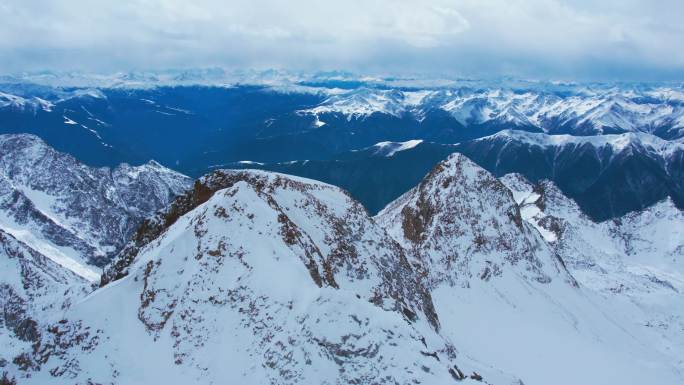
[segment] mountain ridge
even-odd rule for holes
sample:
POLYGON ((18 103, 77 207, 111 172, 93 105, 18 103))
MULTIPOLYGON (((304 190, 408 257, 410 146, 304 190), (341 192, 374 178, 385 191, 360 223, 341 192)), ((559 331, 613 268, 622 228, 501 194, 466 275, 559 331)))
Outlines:
POLYGON ((115 169, 101 168, 91 168, 82 164, 69 155, 57 152, 36 136, 23 134, 19 135, 0 135, 0 228, 25 242, 43 254, 52 255, 61 263, 91 280, 99 279, 99 273, 92 269, 107 263, 112 254, 124 244, 139 221, 166 205, 171 199, 189 186, 189 179, 152 161, 140 166, 121 165, 115 169))
MULTIPOLYGON (((458 152, 441 161, 420 183, 373 217, 345 191, 326 183, 260 170, 218 170, 196 181, 192 188, 143 222, 105 271, 97 289, 0 229, 5 249, 0 249, 0 262, 7 263, 0 282, 0 298, 10 310, 0 326, 0 338, 13 348, 0 359, 7 376, 23 383, 129 382, 204 383, 236 378, 259 383, 364 383, 380 378, 399 383, 514 383, 571 385, 580 382, 639 384, 650 381, 671 385, 681 382, 681 337, 684 315, 677 311, 684 280, 679 280, 683 215, 667 199, 647 210, 612 221, 595 223, 551 182, 531 183, 519 175, 506 175, 500 179, 458 152), (38 296, 23 292, 13 283, 33 276, 15 262, 26 260, 35 272, 57 270, 58 275, 43 280, 50 293, 38 296), (52 307, 34 306, 47 301, 52 307)), ((430 144, 421 143, 388 156, 371 147, 363 151, 384 161, 404 157, 430 144)), ((61 167, 84 167, 67 161, 61 167)))
MULTIPOLYGON (((299 383, 310 380, 334 383, 363 382, 380 377, 400 382, 415 381, 448 384, 458 378, 475 383, 461 371, 471 367, 485 375, 503 376, 463 357, 454 365, 457 355, 450 343, 435 332, 440 327, 431 309, 429 295, 407 262, 402 262, 401 249, 366 215, 365 210, 337 188, 318 182, 257 171, 243 171, 222 175, 231 181, 170 225, 159 237, 144 247, 131 265, 129 275, 103 287, 71 311, 71 319, 57 327, 67 337, 55 351, 48 338, 37 351, 56 357, 44 362, 68 382, 70 378, 96 378, 102 381, 125 381, 133 377, 142 363, 111 352, 119 348, 132 349, 144 340, 146 345, 134 349, 151 353, 170 348, 174 355, 167 360, 148 360, 145 373, 174 384, 180 381, 204 382, 237 376, 269 383, 299 383), (107 334, 133 321, 135 338, 109 339, 107 334), (93 318, 110 301, 125 301, 117 314, 93 318), (95 373, 86 362, 110 362, 113 369, 95 373), (227 362, 207 358, 217 354, 233 357, 227 362), (230 343, 216 345, 208 338, 217 339, 230 343), (84 330, 99 330, 77 338, 84 330), (252 358, 240 357, 239 352, 252 358)), ((34 374, 28 381, 41 381, 46 370, 34 374)), ((28 359, 41 360, 41 354, 28 359)))

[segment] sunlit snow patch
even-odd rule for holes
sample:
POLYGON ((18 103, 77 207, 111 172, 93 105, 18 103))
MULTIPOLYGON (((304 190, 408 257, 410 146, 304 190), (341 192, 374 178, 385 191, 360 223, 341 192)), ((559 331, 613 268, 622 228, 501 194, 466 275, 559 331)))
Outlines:
POLYGON ((373 146, 376 150, 374 154, 380 156, 391 157, 398 152, 411 149, 415 147, 423 142, 423 140, 411 140, 404 142, 382 142, 378 143, 373 146))

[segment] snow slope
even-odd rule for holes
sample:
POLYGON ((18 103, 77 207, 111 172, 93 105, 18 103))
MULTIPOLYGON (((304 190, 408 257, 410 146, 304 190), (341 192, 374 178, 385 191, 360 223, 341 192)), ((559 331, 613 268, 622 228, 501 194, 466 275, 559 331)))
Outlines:
POLYGON ((378 156, 391 157, 396 154, 396 153, 414 148, 423 142, 423 140, 411 140, 404 142, 381 142, 376 144, 370 147, 374 150, 373 155, 378 156))
POLYGON ((0 230, 0 310, 0 347, 0 362, 3 367, 24 351, 30 350, 33 343, 39 340, 41 327, 48 322, 54 322, 53 314, 69 307, 72 303, 85 296, 91 289, 86 280, 59 265, 46 256, 29 247, 4 231, 0 230))
POLYGON ((524 219, 544 233, 554 234, 548 240, 557 253, 561 256, 569 270, 582 286, 602 298, 605 309, 622 318, 625 327, 647 337, 646 341, 663 355, 663 361, 668 362, 682 372, 684 365, 681 354, 684 350, 684 300, 681 295, 684 285, 684 242, 684 214, 668 199, 640 212, 631 213, 621 218, 596 224, 583 214, 575 202, 563 195, 553 183, 545 181, 533 186, 519 174, 509 174, 501 179, 514 193, 516 200, 532 214, 524 219))
POLYGON ((41 371, 16 372, 22 383, 69 383, 91 381, 103 383, 249 383, 293 384, 406 383, 452 384, 456 378, 473 384, 480 375, 492 383, 513 384, 516 378, 461 356, 449 340, 439 334, 440 326, 423 279, 413 271, 401 247, 370 219, 363 208, 338 188, 313 181, 256 171, 218 172, 203 181, 208 185, 222 187, 167 227, 162 235, 141 248, 126 277, 106 285, 64 314, 69 321, 54 325, 31 356, 32 362, 41 362, 41 371))
MULTIPOLYGON (((518 191, 514 194, 497 179, 461 155, 455 154, 435 168, 421 184, 391 204, 375 218, 414 256, 413 262, 430 280, 435 308, 442 326, 442 333, 473 358, 521 377, 525 384, 678 384, 684 379, 671 354, 680 354, 682 350, 666 352, 650 332, 634 322, 633 317, 640 314, 635 307, 621 304, 576 282, 555 250, 525 218, 514 197, 524 195, 518 191)), ((532 191, 520 201, 523 206, 532 191)))
POLYGON ((78 302, 50 309, 36 325, 31 347, 15 338, 3 369, 22 384, 123 383, 259 383, 282 384, 417 383, 434 384, 473 383, 542 385, 591 384, 646 384, 673 385, 682 383, 681 253, 682 214, 669 201, 614 221, 595 224, 548 182, 532 185, 517 174, 498 179, 462 155, 456 153, 437 166, 423 181, 373 218, 341 189, 323 183, 269 172, 220 170, 200 179, 166 209, 145 220, 103 275, 103 286, 78 302))
POLYGON ((38 252, 51 258, 57 263, 93 282, 99 278, 99 267, 104 264, 125 244, 140 221, 166 205, 176 196, 189 187, 190 179, 153 162, 135 167, 123 164, 115 169, 87 167, 68 155, 59 153, 33 135, 0 135, 0 229, 10 234, 38 252))

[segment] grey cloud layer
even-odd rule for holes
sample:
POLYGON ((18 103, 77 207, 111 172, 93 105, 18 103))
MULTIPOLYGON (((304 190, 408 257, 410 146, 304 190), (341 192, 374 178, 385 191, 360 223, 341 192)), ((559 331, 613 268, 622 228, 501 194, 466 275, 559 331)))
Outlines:
POLYGON ((115 70, 216 65, 246 67, 278 67, 309 70, 338 68, 359 71, 412 73, 419 72, 477 75, 506 75, 536 77, 655 78, 680 78, 684 72, 684 27, 679 19, 684 13, 684 2, 677 0, 565 0, 438 0, 414 1, 397 0, 297 1, 269 0, 194 0, 123 0, 116 2, 77 0, 6 0, 0 3, 0 72, 12 72, 47 68, 95 70, 115 70))

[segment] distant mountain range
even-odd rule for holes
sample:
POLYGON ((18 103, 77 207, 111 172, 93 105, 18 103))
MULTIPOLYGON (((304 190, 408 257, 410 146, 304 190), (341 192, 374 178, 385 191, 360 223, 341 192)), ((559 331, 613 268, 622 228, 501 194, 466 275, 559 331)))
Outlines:
POLYGON ((428 170, 454 150, 463 153, 497 175, 518 171, 533 181, 551 179, 593 219, 603 220, 644 208, 669 195, 678 207, 683 207, 680 143, 684 142, 684 87, 680 84, 585 84, 515 81, 488 82, 463 79, 450 80, 365 78, 337 72, 309 75, 276 71, 258 72, 231 72, 219 69, 125 73, 110 75, 40 73, 1 78, 0 87, 0 133, 33 133, 61 152, 67 152, 88 165, 116 167, 121 163, 143 164, 151 160, 195 178, 213 169, 229 167, 270 169, 318 179, 346 188, 373 213, 414 185, 428 170), (616 146, 585 138, 612 138, 615 134, 631 144, 616 146), (418 144, 409 151, 392 150, 393 143, 418 144), (653 147, 672 147, 672 153, 666 156, 653 147), (377 151, 372 148, 387 141, 389 147, 377 151))
POLYGON ((684 93, 681 89, 655 88, 638 90, 614 88, 610 89, 581 89, 568 94, 554 92, 519 89, 492 88, 484 89, 460 88, 455 89, 410 91, 402 90, 382 90, 361 88, 353 91, 331 96, 320 105, 301 112, 318 117, 317 125, 325 124, 325 117, 331 115, 343 115, 347 120, 367 119, 375 114, 387 115, 399 118, 408 116, 420 122, 442 113, 453 119, 461 128, 476 131, 471 136, 484 136, 478 132, 496 131, 505 128, 544 132, 552 134, 595 135, 612 133, 635 132, 651 133, 666 139, 681 138, 684 134, 684 93))
POLYGON ((517 171, 532 181, 551 180, 568 196, 574 199, 585 212, 598 221, 624 215, 629 212, 646 208, 669 196, 679 208, 684 207, 684 145, 678 142, 668 141, 643 133, 632 133, 586 137, 534 134, 517 131, 503 131, 498 134, 458 145, 458 150, 498 176, 517 171))
POLYGON ((509 173, 520 173, 533 182, 551 180, 568 196, 574 199, 585 213, 600 221, 624 215, 629 212, 646 208, 668 197, 680 208, 684 207, 684 144, 674 141, 666 141, 652 135, 641 133, 632 133, 590 136, 553 135, 507 130, 490 136, 453 145, 414 141, 410 142, 384 142, 361 150, 338 154, 334 159, 269 163, 239 162, 228 165, 233 168, 257 168, 297 175, 320 180, 343 187, 364 204, 374 214, 414 185, 441 160, 455 152, 463 153, 483 167, 499 177, 509 173))

